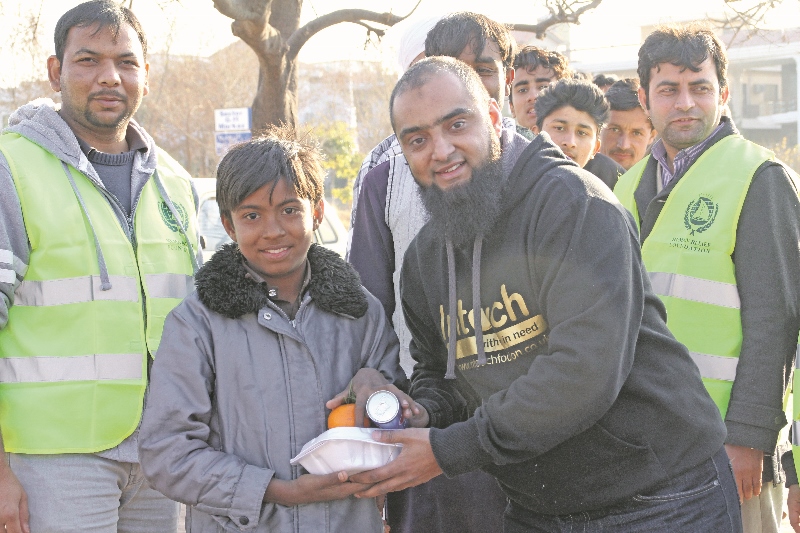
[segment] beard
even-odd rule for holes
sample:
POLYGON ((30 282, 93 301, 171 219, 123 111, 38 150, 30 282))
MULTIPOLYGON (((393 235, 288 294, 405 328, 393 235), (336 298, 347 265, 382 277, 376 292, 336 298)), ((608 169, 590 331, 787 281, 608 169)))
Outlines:
POLYGON ((469 243, 479 234, 485 235, 493 227, 501 212, 501 198, 506 179, 503 170, 499 141, 492 131, 489 147, 489 157, 486 163, 472 170, 471 179, 466 183, 444 190, 433 184, 426 188, 420 188, 421 201, 430 215, 430 223, 435 227, 438 234, 447 235, 456 247, 469 243))
POLYGON ((61 110, 69 115, 72 119, 86 127, 102 130, 113 130, 118 131, 126 128, 136 109, 131 107, 129 97, 119 92, 109 89, 96 91, 84 97, 73 95, 68 85, 63 83, 61 92, 62 96, 61 110), (117 114, 109 116, 100 116, 90 108, 91 100, 103 95, 107 95, 119 98, 123 105, 121 110, 117 114))

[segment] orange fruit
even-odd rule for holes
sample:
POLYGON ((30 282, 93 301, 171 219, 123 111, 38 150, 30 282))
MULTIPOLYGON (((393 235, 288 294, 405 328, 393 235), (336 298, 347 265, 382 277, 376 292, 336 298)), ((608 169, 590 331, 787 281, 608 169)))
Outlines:
MULTIPOLYGON (((328 430, 337 427, 355 427, 355 411, 356 405, 352 403, 350 404, 343 404, 333 409, 328 418, 328 430)), ((364 427, 369 427, 369 420, 365 415, 364 420, 364 427)))

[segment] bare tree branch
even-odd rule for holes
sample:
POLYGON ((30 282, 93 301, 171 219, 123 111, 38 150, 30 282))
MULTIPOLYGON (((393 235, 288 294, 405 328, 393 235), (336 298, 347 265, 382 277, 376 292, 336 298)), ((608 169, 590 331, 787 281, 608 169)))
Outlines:
POLYGON ((311 21, 293 33, 286 42, 287 50, 287 59, 291 60, 295 58, 304 44, 318 32, 336 24, 344 22, 349 22, 363 25, 366 20, 388 26, 392 26, 410 16, 423 0, 419 0, 412 10, 406 16, 399 16, 390 12, 378 13, 373 11, 358 9, 342 9, 321 16, 311 21))
POLYGON ((550 12, 550 16, 536 24, 508 24, 511 30, 521 31, 534 33, 538 39, 543 38, 550 27, 554 25, 563 23, 578 24, 580 23, 579 19, 582 14, 599 6, 602 0, 582 0, 578 1, 562 0, 548 0, 547 7, 550 12))
POLYGON ((234 20, 264 20, 266 15, 271 11, 272 0, 213 0, 214 7, 222 14, 234 20))
POLYGON ((725 44, 730 47, 744 31, 747 35, 745 40, 754 34, 759 32, 763 25, 769 11, 781 4, 784 0, 762 0, 756 1, 728 0, 724 0, 726 11, 724 19, 717 19, 713 18, 708 19, 723 29, 730 31, 730 36, 725 44))
POLYGON ((353 23, 360 25, 364 27, 368 30, 368 35, 371 33, 375 33, 381 39, 385 34, 385 29, 376 28, 362 21, 356 21, 353 23))

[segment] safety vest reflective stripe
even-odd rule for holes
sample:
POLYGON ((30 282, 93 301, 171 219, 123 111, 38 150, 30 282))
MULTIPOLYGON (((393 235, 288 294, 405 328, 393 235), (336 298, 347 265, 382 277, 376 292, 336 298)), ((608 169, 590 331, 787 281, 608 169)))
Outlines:
POLYGON ((4 267, 0 266, 0 282, 12 284, 16 281, 18 275, 24 275, 27 265, 14 255, 12 250, 0 249, 0 264, 5 264, 10 266, 8 267, 4 267))
POLYGON ((14 270, 4 268, 0 268, 0 283, 4 283, 11 284, 16 280, 16 274, 14 270))
POLYGON ((96 300, 122 301, 139 302, 139 285, 136 278, 125 276, 110 276, 112 288, 106 291, 101 290, 101 280, 99 276, 91 275, 79 277, 39 281, 25 280, 20 284, 15 293, 15 305, 28 306, 53 306, 89 302, 96 300))
POLYGON ((702 378, 713 379, 732 382, 735 381, 738 358, 734 357, 730 357, 718 356, 689 351, 690 355, 700 371, 702 378))
MULTIPOLYGON (((25 280, 21 283, 15 293, 15 305, 26 306, 53 306, 89 302, 97 300, 139 302, 139 284, 137 278, 111 275, 110 280, 113 288, 104 292, 100 289, 101 281, 99 276, 88 276, 40 281, 25 280)), ((162 273, 146 275, 145 279, 149 290, 150 297, 183 299, 194 290, 193 277, 183 274, 162 273)))
POLYGON ((800 420, 794 420, 792 424, 792 446, 800 446, 800 420))
POLYGON ((0 358, 0 383, 20 383, 78 381, 111 380, 140 380, 142 376, 142 353, 129 353, 127 354, 105 354, 85 355, 66 357, 43 356, 31 357, 14 357, 0 358))
POLYGON ((145 282, 151 297, 164 298, 173 298, 182 299, 189 295, 194 289, 194 280, 193 276, 181 274, 167 273, 149 274, 145 275, 145 282))
POLYGON ((651 284, 655 293, 660 296, 670 296, 682 299, 724 307, 737 309, 741 307, 739 295, 736 285, 722 282, 709 280, 675 273, 651 272, 650 276, 651 284))

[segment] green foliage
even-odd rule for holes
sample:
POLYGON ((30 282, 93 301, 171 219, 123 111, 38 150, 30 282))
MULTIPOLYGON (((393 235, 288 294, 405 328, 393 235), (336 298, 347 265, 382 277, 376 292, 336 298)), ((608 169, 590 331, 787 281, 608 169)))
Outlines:
POLYGON ((330 193, 343 204, 349 206, 352 202, 352 187, 364 156, 358 150, 355 132, 344 122, 339 121, 335 122, 326 122, 315 125, 312 131, 320 143, 320 147, 326 158, 322 165, 329 173, 330 193))
POLYGON ((777 158, 783 162, 797 173, 800 173, 800 145, 789 146, 786 138, 783 138, 781 142, 769 148, 775 152, 777 158))

